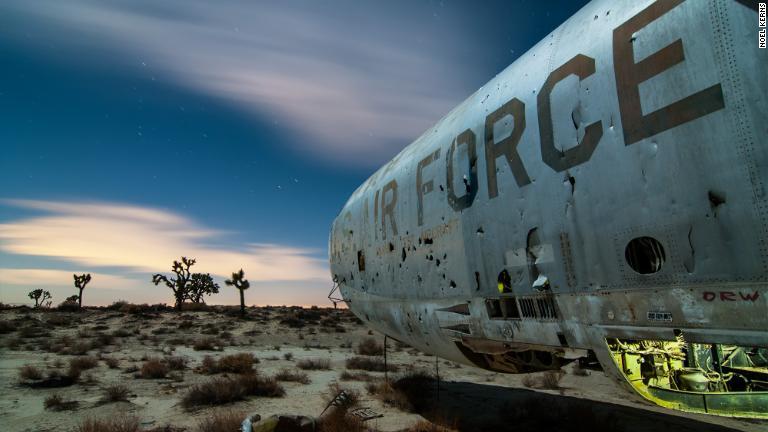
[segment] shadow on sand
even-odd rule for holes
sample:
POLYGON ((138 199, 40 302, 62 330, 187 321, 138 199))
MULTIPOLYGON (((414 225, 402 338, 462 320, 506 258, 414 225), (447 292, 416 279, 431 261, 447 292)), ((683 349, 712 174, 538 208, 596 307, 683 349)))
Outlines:
POLYGON ((619 432, 673 431, 678 432, 732 432, 737 430, 675 415, 656 412, 644 409, 573 397, 491 385, 462 382, 440 382, 439 399, 432 380, 423 387, 409 398, 417 412, 432 422, 465 431, 476 431, 555 432, 559 431, 592 432, 608 431, 619 432))

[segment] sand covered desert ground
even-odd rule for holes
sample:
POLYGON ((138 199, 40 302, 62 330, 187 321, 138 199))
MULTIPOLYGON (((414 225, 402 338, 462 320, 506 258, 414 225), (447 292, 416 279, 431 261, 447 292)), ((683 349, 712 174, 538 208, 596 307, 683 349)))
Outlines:
POLYGON ((20 308, 0 310, 0 431, 34 431, 133 432, 137 430, 211 432, 231 430, 245 414, 259 413, 262 417, 283 413, 318 417, 334 394, 343 388, 350 396, 350 407, 332 408, 324 417, 323 430, 434 431, 444 430, 489 431, 589 431, 768 431, 768 422, 733 419, 673 412, 632 399, 599 371, 586 371, 570 365, 563 374, 502 375, 438 359, 391 340, 388 344, 389 381, 384 381, 381 335, 372 333, 348 311, 322 308, 276 307, 248 308, 246 318, 239 317, 235 308, 214 307, 182 312, 118 303, 112 307, 71 312, 20 308), (382 417, 361 422, 342 416, 364 406, 382 417), (439 383, 434 377, 437 362, 439 383))

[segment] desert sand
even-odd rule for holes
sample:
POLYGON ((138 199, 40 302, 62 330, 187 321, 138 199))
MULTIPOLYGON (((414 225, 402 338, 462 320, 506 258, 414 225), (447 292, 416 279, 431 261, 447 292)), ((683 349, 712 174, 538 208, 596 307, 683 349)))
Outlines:
POLYGON ((238 317, 236 308, 219 307, 179 312, 119 304, 111 308, 91 308, 76 312, 17 308, 0 311, 0 429, 4 431, 77 431, 86 419, 115 418, 126 415, 137 417, 142 430, 168 431, 201 430, 200 422, 223 410, 267 415, 283 413, 319 416, 334 391, 340 388, 359 393, 358 405, 382 416, 363 422, 366 429, 382 431, 413 430, 414 425, 441 424, 455 430, 511 430, 712 431, 768 431, 768 422, 673 412, 633 398, 599 371, 581 371, 571 364, 555 387, 539 388, 541 374, 521 375, 499 374, 439 359, 390 340, 386 359, 398 371, 387 374, 392 381, 413 373, 434 374, 437 366, 440 381, 422 380, 405 400, 370 393, 383 381, 384 372, 347 370, 347 360, 358 357, 380 364, 381 355, 359 356, 357 352, 381 343, 384 336, 371 332, 346 309, 275 307, 247 308, 247 318, 238 317), (283 397, 246 396, 241 400, 222 404, 186 406, 182 401, 196 385, 218 379, 242 380, 243 375, 229 370, 216 360, 235 354, 246 354, 237 359, 255 357, 254 373, 266 379, 286 370, 307 382, 277 381, 284 391, 283 397), (303 370, 299 366, 323 366, 327 360, 329 369, 303 370))

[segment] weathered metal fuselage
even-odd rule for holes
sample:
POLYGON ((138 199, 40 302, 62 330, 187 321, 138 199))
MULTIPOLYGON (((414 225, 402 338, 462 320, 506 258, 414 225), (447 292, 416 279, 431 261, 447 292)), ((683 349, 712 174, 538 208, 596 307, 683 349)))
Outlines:
MULTIPOLYGON (((757 48, 757 13, 740 2, 719 0, 605 1, 590 3, 419 137, 355 191, 333 224, 330 243, 331 272, 351 310, 373 328, 422 350, 451 360, 505 372, 557 369, 570 359, 593 355, 611 376, 662 406, 703 411, 694 402, 671 402, 655 393, 668 382, 696 390, 695 373, 720 382, 730 391, 723 366, 731 367, 718 347, 740 347, 744 358, 738 366, 757 370, 746 386, 753 395, 763 391, 760 359, 768 346, 768 115, 768 50, 757 48), (667 363, 654 369, 646 365, 652 351, 667 363), (713 353, 707 364, 691 360, 698 351, 713 353), (634 357, 644 370, 624 364, 634 357)), ((766 415, 765 400, 753 398, 749 403, 706 412, 760 417, 766 415)))

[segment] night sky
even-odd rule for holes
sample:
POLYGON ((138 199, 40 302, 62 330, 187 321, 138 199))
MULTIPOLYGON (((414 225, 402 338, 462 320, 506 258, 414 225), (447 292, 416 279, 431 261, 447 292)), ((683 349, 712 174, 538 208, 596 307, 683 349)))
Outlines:
POLYGON ((238 303, 237 291, 222 282, 231 272, 243 267, 252 287, 246 294, 247 304, 329 304, 326 296, 331 287, 327 251, 330 224, 354 189, 381 165, 578 10, 584 1, 220 1, 4 0, 0 8, 0 303, 30 303, 26 293, 35 288, 50 289, 55 305, 76 292, 71 273, 90 272, 94 277, 84 294, 84 304, 103 305, 120 299, 138 303, 172 302, 171 290, 151 283, 152 272, 169 273, 172 261, 183 255, 198 258, 193 270, 212 274, 223 290, 208 303, 238 303))

